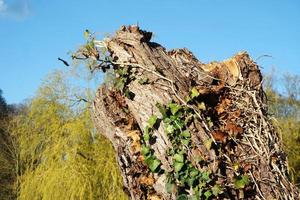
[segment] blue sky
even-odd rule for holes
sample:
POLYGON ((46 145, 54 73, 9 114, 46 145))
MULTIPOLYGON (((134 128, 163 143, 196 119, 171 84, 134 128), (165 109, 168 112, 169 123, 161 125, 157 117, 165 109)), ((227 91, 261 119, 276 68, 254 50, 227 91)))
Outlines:
POLYGON ((203 62, 218 61, 225 59, 244 49, 249 52, 253 59, 265 54, 271 55, 273 58, 263 58, 257 61, 266 73, 274 66, 278 75, 286 72, 300 74, 300 0, 294 0, 251 0, 246 1, 236 0, 121 0, 51 0, 0 0, 0 87, 8 103, 18 103, 27 98, 32 97, 45 76, 55 69, 61 69, 65 67, 57 60, 57 56, 68 59, 67 51, 76 49, 83 41, 83 30, 88 29, 98 32, 100 37, 107 33, 112 33, 122 25, 134 24, 138 22, 141 28, 153 31, 155 35, 153 40, 160 43, 169 49, 187 47, 203 62))

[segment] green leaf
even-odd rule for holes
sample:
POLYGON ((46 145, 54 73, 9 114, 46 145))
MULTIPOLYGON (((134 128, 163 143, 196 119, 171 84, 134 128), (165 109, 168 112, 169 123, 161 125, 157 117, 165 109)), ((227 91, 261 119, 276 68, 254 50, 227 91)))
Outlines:
POLYGON ((214 125, 212 121, 209 121, 208 124, 209 128, 212 128, 214 125))
POLYGON ((196 194, 188 198, 188 200, 199 200, 199 198, 200 200, 199 195, 196 195, 196 194))
POLYGON ((174 166, 175 172, 179 172, 182 168, 184 165, 184 163, 180 162, 174 162, 174 166))
POLYGON ((175 119, 177 120, 174 120, 174 122, 176 126, 175 126, 177 130, 179 130, 183 128, 185 124, 185 122, 179 119, 175 119))
POLYGON ((214 185, 211 189, 214 196, 218 196, 218 195, 223 193, 223 192, 222 188, 218 185, 216 185, 218 184, 214 185))
POLYGON ((201 110, 205 111, 206 109, 205 103, 203 102, 201 102, 197 104, 197 107, 201 110))
POLYGON ((190 141, 190 139, 183 139, 181 140, 182 144, 183 144, 187 146, 189 145, 190 141))
POLYGON ((139 79, 138 83, 142 85, 148 84, 149 83, 149 79, 147 78, 143 78, 145 79, 139 79))
POLYGON ((90 34, 89 30, 87 28, 84 32, 84 38, 87 40, 89 38, 90 34))
POLYGON ((170 182, 167 182, 166 185, 166 190, 169 194, 170 193, 174 192, 175 188, 175 184, 170 182))
POLYGON ((186 138, 189 138, 191 135, 189 131, 188 130, 184 130, 186 131, 181 132, 181 135, 186 138))
POLYGON ((154 124, 155 125, 157 121, 157 116, 153 115, 149 118, 148 122, 148 126, 151 128, 153 128, 154 124))
POLYGON ((249 184, 249 179, 247 175, 243 175, 240 177, 235 178, 234 183, 236 189, 242 189, 247 185, 249 184))
POLYGON ((188 198, 186 194, 180 194, 179 197, 178 195, 176 200, 188 200, 188 198))
POLYGON ((173 158, 175 161, 180 162, 184 162, 184 155, 182 154, 178 154, 178 153, 174 155, 173 158))
POLYGON ((129 74, 128 72, 128 68, 123 67, 123 68, 118 69, 116 73, 119 74, 119 75, 124 77, 125 78, 129 78, 125 76, 129 74))
POLYGON ((209 190, 204 193, 205 199, 209 199, 212 195, 212 192, 209 190))
POLYGON ((173 126, 169 124, 168 123, 166 127, 166 131, 168 134, 172 134, 174 131, 175 130, 173 126))
POLYGON ((192 187, 195 181, 195 178, 191 178, 189 177, 186 181, 189 186, 192 187))
POLYGON ((156 103, 156 106, 159 110, 162 115, 164 121, 165 119, 166 117, 167 119, 167 113, 166 115, 167 112, 165 106, 159 103, 156 103))
POLYGON ((144 141, 149 141, 150 139, 150 134, 148 133, 144 133, 143 136, 144 141))
POLYGON ((159 166, 161 164, 160 160, 159 160, 155 158, 156 159, 151 160, 149 164, 149 168, 152 172, 156 172, 155 171, 159 166))
POLYGON ((133 100, 135 96, 135 94, 128 89, 125 91, 125 95, 128 99, 133 100))
POLYGON ((201 175, 202 180, 208 183, 209 182, 211 181, 210 177, 208 176, 210 176, 210 172, 205 171, 205 173, 204 171, 201 175))
POLYGON ((115 79, 115 86, 117 90, 122 91, 123 91, 124 87, 125 87, 125 83, 123 79, 119 77, 115 79))
POLYGON ((169 106, 171 112, 174 116, 182 107, 181 106, 175 103, 170 103, 169 106))
POLYGON ((208 149, 206 150, 209 150, 211 149, 211 146, 213 141, 210 137, 210 139, 206 139, 204 142, 204 146, 208 149))
POLYGON ((196 87, 192 88, 191 93, 191 95, 190 95, 192 99, 193 99, 199 96, 200 94, 196 88, 194 88, 196 87))
POLYGON ((195 177, 199 174, 198 170, 194 168, 194 169, 191 170, 189 174, 190 177, 195 177))
POLYGON ((189 96, 186 96, 185 99, 186 102, 189 103, 191 103, 189 102, 193 99, 189 96))
POLYGON ((141 151, 142 155, 146 156, 151 152, 149 147, 148 147, 144 145, 143 145, 141 149, 141 151))

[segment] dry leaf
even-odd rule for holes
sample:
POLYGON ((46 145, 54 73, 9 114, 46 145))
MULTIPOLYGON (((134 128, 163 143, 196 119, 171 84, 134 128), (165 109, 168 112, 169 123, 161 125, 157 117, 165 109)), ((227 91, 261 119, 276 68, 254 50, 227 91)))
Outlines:
POLYGON ((231 100, 227 98, 223 98, 216 108, 217 113, 220 114, 226 111, 226 107, 227 108, 230 106, 231 102, 231 100))
POLYGON ((228 123, 227 123, 225 127, 225 131, 227 131, 230 136, 237 136, 243 133, 243 129, 239 126, 234 123, 230 122, 228 123))
POLYGON ((227 139, 228 135, 226 133, 219 130, 215 130, 217 131, 213 131, 212 134, 213 138, 218 142, 225 143, 227 139))
POLYGON ((141 151, 141 146, 139 133, 141 133, 137 130, 132 130, 134 131, 130 131, 129 130, 128 135, 132 140, 132 141, 130 149, 132 153, 136 153, 141 151))
POLYGON ((158 195, 152 194, 154 195, 149 195, 148 198, 148 200, 161 200, 161 199, 158 195))
POLYGON ((152 186, 155 182, 155 181, 152 175, 148 175, 150 176, 142 176, 139 181, 140 183, 140 184, 148 186, 152 186))

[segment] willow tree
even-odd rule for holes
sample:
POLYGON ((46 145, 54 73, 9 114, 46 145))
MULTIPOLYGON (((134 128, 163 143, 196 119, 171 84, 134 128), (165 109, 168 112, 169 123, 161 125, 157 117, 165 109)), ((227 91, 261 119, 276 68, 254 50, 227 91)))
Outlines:
POLYGON ((9 122, 12 116, 13 111, 7 103, 2 95, 2 91, 0 88, 0 200, 6 200, 15 199, 16 195, 15 191, 16 191, 14 182, 15 182, 17 175, 16 169, 15 167, 16 155, 15 138, 11 137, 10 133, 6 129, 9 122))
POLYGON ((88 64, 89 69, 95 74, 99 69, 110 74, 112 84, 104 84, 99 87, 93 105, 93 118, 98 131, 110 139, 118 156, 118 161, 123 177, 124 186, 132 199, 295 199, 299 197, 297 189, 289 180, 285 155, 276 131, 269 118, 267 111, 266 99, 261 85, 262 77, 257 65, 246 52, 242 52, 223 62, 201 63, 188 49, 176 49, 168 51, 160 45, 151 41, 152 32, 142 31, 136 26, 122 27, 115 35, 102 41, 96 40, 93 35, 86 31, 87 39, 87 44, 83 46, 73 55, 74 59, 85 60, 88 64))
POLYGON ((9 130, 17 140, 18 154, 18 175, 17 179, 18 195, 18 199, 24 200, 31 199, 55 200, 76 199, 92 200, 97 199, 128 199, 122 190, 122 185, 118 169, 115 162, 113 149, 108 141, 102 136, 96 133, 91 121, 89 105, 79 105, 75 104, 78 99, 71 98, 74 94, 72 89, 65 80, 62 73, 56 72, 47 78, 33 99, 28 103, 26 111, 15 117, 10 123, 9 130))

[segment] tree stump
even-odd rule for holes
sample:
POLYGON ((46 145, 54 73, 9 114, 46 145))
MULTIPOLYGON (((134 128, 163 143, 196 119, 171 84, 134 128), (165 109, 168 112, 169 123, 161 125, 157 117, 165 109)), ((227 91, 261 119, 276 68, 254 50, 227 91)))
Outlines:
POLYGON ((103 44, 109 53, 110 60, 103 61, 96 56, 98 62, 109 64, 113 71, 113 85, 104 84, 98 89, 93 105, 94 113, 93 118, 98 132, 104 135, 112 142, 117 154, 117 158, 124 181, 124 188, 129 194, 132 199, 166 199, 299 199, 298 189, 289 181, 286 158, 280 140, 267 112, 266 98, 262 86, 262 76, 257 65, 246 52, 242 52, 223 62, 201 63, 188 49, 177 49, 168 51, 160 45, 150 41, 152 33, 141 30, 136 26, 123 27, 112 37, 104 40, 103 44))

